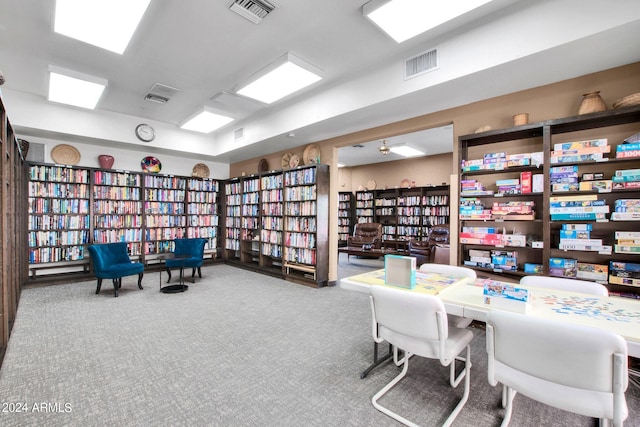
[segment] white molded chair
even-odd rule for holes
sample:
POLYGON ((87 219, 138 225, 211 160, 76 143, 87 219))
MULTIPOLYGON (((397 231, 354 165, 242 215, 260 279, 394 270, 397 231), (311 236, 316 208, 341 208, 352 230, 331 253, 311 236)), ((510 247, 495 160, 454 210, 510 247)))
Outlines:
POLYGON ((625 395, 628 383, 627 364, 627 345, 623 338, 616 334, 606 330, 502 311, 494 310, 488 313, 486 332, 486 346, 488 357, 488 380, 491 386, 501 382, 507 391, 506 410, 502 426, 508 426, 513 409, 513 400, 517 392, 537 401, 563 410, 604 420, 613 420, 614 427, 622 426, 628 414, 625 395))
POLYGON ((599 283, 589 281, 556 277, 538 276, 526 276, 521 278, 520 284, 535 287, 562 290, 602 296, 607 296, 609 295, 607 287, 599 283))
POLYGON ((465 381, 463 396, 444 424, 449 427, 468 399, 470 382, 470 343, 474 337, 470 330, 449 327, 443 302, 436 296, 411 292, 400 289, 373 285, 370 290, 370 295, 373 319, 373 336, 375 341, 379 343, 385 340, 394 346, 394 355, 398 348, 404 351, 404 356, 400 362, 403 364, 402 372, 390 382, 372 398, 372 404, 378 410, 408 426, 417 425, 396 413, 380 405, 377 401, 406 375, 410 358, 415 355, 433 359, 438 359, 443 366, 451 366, 450 384, 455 388, 464 377, 465 381), (455 360, 465 361, 464 369, 456 379, 455 374, 455 360), (457 356, 466 348, 466 354, 464 358, 457 356))
MULTIPOLYGON (((475 280, 477 277, 475 270, 466 267, 458 266, 454 266, 446 264, 427 263, 420 265, 420 271, 436 273, 445 275, 465 277, 475 280)), ((454 315, 449 315, 448 319, 450 326, 454 326, 458 328, 465 328, 469 326, 473 319, 454 315)))

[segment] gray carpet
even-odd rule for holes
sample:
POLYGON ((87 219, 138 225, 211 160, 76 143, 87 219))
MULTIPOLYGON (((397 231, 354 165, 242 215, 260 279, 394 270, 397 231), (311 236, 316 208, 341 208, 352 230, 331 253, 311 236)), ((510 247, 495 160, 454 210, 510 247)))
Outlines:
MULTIPOLYGON (((315 289, 221 264, 203 268, 203 276, 185 294, 160 294, 157 272, 145 274, 143 291, 137 289, 135 277, 125 278, 119 298, 114 298, 110 282, 104 284, 100 295, 95 295, 94 281, 23 290, 16 321, 0 375, 0 425, 5 426, 206 426, 397 426, 396 422, 374 409, 369 398, 399 372, 395 366, 384 365, 362 380, 359 373, 371 362, 370 310, 367 296, 332 287, 315 289)), ((413 358, 407 377, 382 402, 423 426, 440 426, 463 392, 448 386, 448 370, 435 361, 413 358)), ((503 412, 499 407, 500 388, 487 385, 483 329, 476 328, 472 352, 472 387, 470 399, 454 424, 458 426, 498 426, 503 412)), ((512 426, 593 426, 591 419, 555 410, 518 395, 512 426)), ((344 260, 338 272, 343 277, 383 266, 381 261, 352 258, 349 264, 344 260)), ((640 397, 637 389, 630 389, 627 395, 631 414, 625 425, 640 426, 640 397)))

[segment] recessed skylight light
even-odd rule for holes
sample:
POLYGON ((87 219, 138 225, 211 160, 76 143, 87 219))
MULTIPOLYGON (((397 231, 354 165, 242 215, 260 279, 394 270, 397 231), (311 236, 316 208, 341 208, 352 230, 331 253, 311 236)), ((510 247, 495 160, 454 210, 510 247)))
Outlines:
POLYGON ((94 109, 102 94, 107 84, 107 80, 96 77, 86 75, 69 70, 65 70, 61 68, 49 66, 50 75, 48 100, 51 101, 85 108, 94 109))
POLYGON ((132 36, 151 0, 56 0, 54 31, 67 36, 120 54, 124 52, 132 36))
POLYGON ((397 42, 402 42, 464 14, 493 0, 466 0, 444 1, 408 0, 372 0, 363 6, 363 13, 372 21, 397 42))
POLYGON ((268 104, 276 101, 288 95, 314 83, 321 79, 312 66, 291 54, 287 54, 255 75, 252 81, 237 91, 238 94, 252 98, 268 104))
POLYGON ((180 127, 183 129, 195 131, 203 133, 209 133, 227 124, 235 119, 211 112, 205 108, 204 110, 189 120, 180 127))
POLYGON ((425 154, 424 152, 418 150, 413 148, 406 145, 402 145, 398 146, 394 146, 390 147, 390 151, 396 154, 400 155, 404 157, 412 157, 421 156, 425 154))

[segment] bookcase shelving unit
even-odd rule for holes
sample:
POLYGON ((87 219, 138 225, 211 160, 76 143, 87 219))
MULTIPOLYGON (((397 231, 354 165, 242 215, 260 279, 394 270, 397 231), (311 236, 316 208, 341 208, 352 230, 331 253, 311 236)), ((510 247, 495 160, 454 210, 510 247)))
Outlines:
POLYGON ((260 266, 266 269, 282 273, 283 235, 283 171, 278 171, 262 175, 260 179, 261 197, 261 212, 262 214, 260 236, 260 266))
POLYGON ((354 217, 355 209, 355 198, 353 192, 338 192, 338 246, 346 246, 347 244, 348 237, 352 235, 353 231, 355 216, 354 217))
POLYGON ((173 240, 185 237, 186 220, 185 213, 186 179, 182 177, 152 175, 144 174, 144 224, 145 228, 144 249, 145 259, 147 263, 157 255, 168 252, 172 252, 174 248, 173 240))
POLYGON ((261 211, 260 196, 260 176, 252 176, 242 178, 242 186, 243 190, 241 198, 241 231, 240 254, 240 261, 245 264, 260 265, 260 228, 261 211))
POLYGON ((374 191, 356 191, 355 219, 356 223, 369 223, 374 222, 374 191))
POLYGON ((209 178, 189 178, 187 181, 187 194, 186 192, 187 204, 186 212, 187 218, 187 227, 186 238, 204 238, 208 240, 205 246, 205 254, 215 257, 218 252, 219 221, 220 211, 219 189, 220 184, 217 180, 209 178))
POLYGON ((483 154, 502 152, 513 154, 538 152, 538 164, 511 165, 491 170, 460 170, 461 195, 461 203, 470 206, 484 205, 484 210, 460 209, 459 262, 481 271, 510 275, 516 278, 530 274, 563 275, 584 280, 591 280, 605 283, 611 292, 639 294, 640 274, 636 281, 624 280, 611 271, 614 262, 640 264, 640 253, 629 250, 616 252, 616 233, 638 232, 640 214, 621 215, 612 213, 620 204, 634 206, 640 203, 640 187, 612 185, 613 177, 624 173, 633 176, 640 167, 640 157, 617 158, 615 153, 624 140, 640 131, 640 107, 628 107, 619 109, 570 117, 459 137, 459 161, 483 158, 483 154), (605 140, 611 151, 603 154, 601 158, 558 154, 559 149, 571 143, 605 140), (534 185, 530 193, 504 194, 497 190, 497 181, 521 178, 524 171, 540 175, 538 186, 534 185), (504 270, 493 265, 473 265, 472 256, 477 260, 482 260, 483 251, 517 252, 516 271, 504 270), (498 215, 488 212, 503 209, 507 202, 533 202, 535 213, 517 218, 512 215, 498 215), (472 227, 492 228, 499 234, 513 236, 498 241, 479 243, 465 233, 472 227), (561 245, 561 238, 567 238, 564 229, 589 230, 589 238, 598 243, 591 246, 580 240, 573 246, 561 245), (524 263, 538 266, 536 270, 524 271, 524 263), (472 179, 483 185, 469 191, 472 179), (594 209, 589 199, 597 200, 598 208, 594 209), (586 212, 604 212, 599 216, 586 212), (508 245, 515 240, 521 241, 516 245, 508 245))
POLYGON ((378 190, 374 191, 374 214, 375 222, 382 223, 382 240, 397 240, 397 227, 398 223, 397 212, 398 214, 397 207, 399 193, 399 189, 391 189, 387 190, 378 190))
POLYGON ((224 210, 225 214, 224 219, 225 232, 224 255, 224 260, 232 260, 240 258, 241 223, 242 185, 240 177, 227 181, 224 186, 225 190, 224 194, 225 196, 224 210))
POLYGON ((124 241, 128 242, 128 252, 134 259, 139 258, 142 253, 142 229, 143 221, 141 195, 142 191, 142 174, 122 171, 115 171, 93 170, 93 181, 92 201, 93 209, 93 243, 108 243, 124 241))

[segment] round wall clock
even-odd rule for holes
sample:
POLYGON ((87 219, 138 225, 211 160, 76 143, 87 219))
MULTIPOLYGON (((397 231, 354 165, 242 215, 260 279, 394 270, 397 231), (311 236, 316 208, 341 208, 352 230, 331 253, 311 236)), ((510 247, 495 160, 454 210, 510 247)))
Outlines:
POLYGON ((135 129, 135 133, 138 139, 144 142, 149 142, 154 140, 155 136, 155 131, 153 127, 147 124, 139 124, 135 129))

